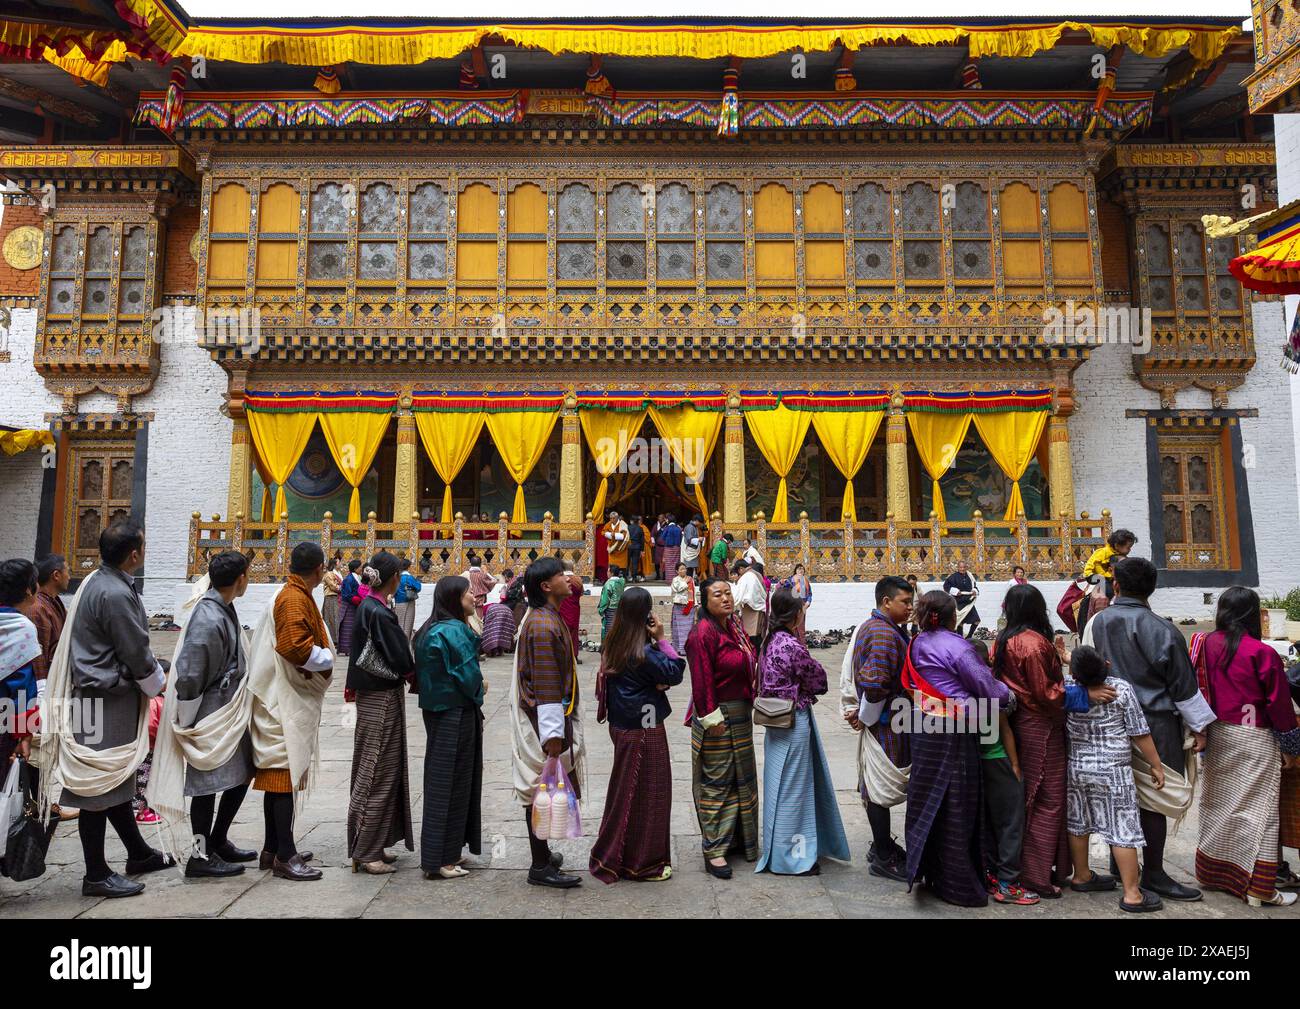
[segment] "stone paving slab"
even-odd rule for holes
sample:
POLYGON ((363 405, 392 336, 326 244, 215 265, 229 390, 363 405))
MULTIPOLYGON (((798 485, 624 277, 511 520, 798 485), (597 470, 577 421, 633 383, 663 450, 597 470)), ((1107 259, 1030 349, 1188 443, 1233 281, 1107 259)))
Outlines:
MULTIPOLYGON (((562 892, 527 885, 528 847, 522 811, 513 795, 506 691, 511 673, 511 657, 485 660, 483 852, 469 860, 469 879, 423 880, 418 857, 425 734, 415 697, 407 696, 408 754, 416 853, 398 847, 397 872, 381 877, 352 872, 345 847, 354 711, 341 700, 346 665, 340 661, 322 714, 322 757, 319 782, 299 816, 298 845, 314 851, 325 878, 315 883, 290 883, 253 868, 230 880, 185 880, 178 871, 148 875, 142 896, 114 902, 80 897, 81 859, 76 823, 61 824, 51 848, 46 876, 20 884, 0 878, 0 916, 18 918, 292 917, 501 918, 519 917, 864 918, 1131 918, 1117 908, 1118 894, 1067 896, 1028 908, 996 906, 976 910, 951 907, 920 888, 909 894, 905 886, 868 875, 864 859, 870 836, 855 784, 855 735, 840 721, 835 690, 844 645, 813 652, 827 669, 833 692, 815 707, 853 857, 847 865, 824 859, 819 877, 794 878, 752 873, 752 864, 733 859, 734 879, 720 882, 705 874, 692 800, 689 731, 682 722, 690 686, 675 687, 669 695, 675 711, 668 724, 672 769, 673 878, 667 882, 602 884, 586 875, 588 852, 604 806, 612 749, 607 728, 594 722, 595 655, 584 653, 579 673, 587 722, 588 778, 583 811, 587 837, 557 842, 569 868, 584 874, 582 887, 562 892)), ((1300 909, 1253 911, 1223 894, 1207 894, 1203 903, 1166 905, 1165 918, 1298 917, 1300 909)), ((1191 881, 1197 830, 1195 810, 1170 838, 1166 862, 1176 877, 1191 881)), ((230 834, 241 847, 260 848, 263 826, 261 795, 251 790, 230 834)), ((176 634, 155 632, 156 654, 170 656, 176 634)), ((120 869, 125 853, 109 829, 108 861, 120 869)), ((903 834, 904 808, 892 810, 894 833, 903 834)), ((598 633, 592 601, 584 617, 589 633, 598 633)), ((755 738, 761 776, 763 731, 755 738)), ((1104 855, 1094 855, 1094 865, 1105 868, 1104 855)))

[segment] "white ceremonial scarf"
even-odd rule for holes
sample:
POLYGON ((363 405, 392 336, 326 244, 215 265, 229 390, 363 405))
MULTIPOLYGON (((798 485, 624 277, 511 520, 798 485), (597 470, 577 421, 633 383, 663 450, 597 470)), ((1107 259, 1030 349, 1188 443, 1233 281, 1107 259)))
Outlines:
POLYGON ((252 699, 251 735, 255 769, 289 769, 296 808, 314 783, 319 761, 319 729, 324 697, 332 678, 332 670, 305 677, 276 651, 276 635, 273 597, 255 629, 248 650, 248 669, 246 679, 252 699))
POLYGON ((18 612, 0 614, 0 679, 6 678, 41 655, 42 651, 35 626, 29 618, 18 612))
POLYGON ((1137 790, 1139 806, 1172 819, 1175 830, 1191 808, 1197 776, 1197 755, 1194 750, 1194 739, 1189 733, 1184 740, 1184 756, 1185 776, 1164 765, 1165 784, 1163 789, 1157 790, 1151 780, 1151 766, 1135 745, 1131 746, 1132 756, 1132 769, 1137 790))
MULTIPOLYGON (((221 766, 234 756, 250 724, 252 708, 252 695, 248 688, 248 675, 244 676, 232 700, 191 727, 177 725, 178 700, 174 687, 176 660, 181 654, 190 617, 198 601, 210 588, 209 576, 205 574, 195 585, 190 597, 182 606, 183 625, 173 653, 173 662, 154 748, 154 755, 146 797, 151 807, 167 821, 171 855, 177 856, 174 835, 175 829, 184 825, 186 818, 184 799, 185 770, 187 765, 202 771, 212 770, 221 766)), ((247 644, 240 629, 241 647, 247 644)))
MULTIPOLYGON (((79 726, 73 715, 74 703, 70 651, 75 628, 75 618, 84 589, 101 572, 97 569, 84 579, 68 607, 64 628, 48 671, 46 688, 40 706, 39 766, 47 771, 41 778, 42 789, 41 806, 42 815, 66 787, 75 796, 99 796, 111 791, 130 778, 149 753, 148 715, 150 698, 139 692, 139 719, 135 738, 132 742, 97 751, 74 740, 73 728, 90 729, 90 724, 79 726)), ((81 705, 81 712, 87 718, 95 717, 87 710, 90 705, 81 705)))
MULTIPOLYGON (((517 633, 509 695, 512 759, 513 785, 516 797, 525 807, 532 804, 538 780, 546 759, 538 733, 528 717, 521 700, 519 665, 524 631, 533 615, 531 607, 521 622, 517 633)), ((585 750, 580 701, 576 700, 570 718, 572 740, 570 747, 560 755, 561 764, 577 783, 579 792, 585 798, 585 750)), ((573 691, 579 690, 576 674, 573 680, 573 691)))
POLYGON ((865 784, 871 802, 887 807, 893 807, 905 801, 911 766, 897 768, 884 752, 875 736, 869 729, 869 725, 875 723, 883 710, 883 702, 873 703, 858 699, 854 668, 854 655, 858 636, 865 625, 865 620, 856 630, 842 661, 840 683, 842 706, 845 711, 857 711, 861 726, 858 736, 857 761, 860 780, 865 784))

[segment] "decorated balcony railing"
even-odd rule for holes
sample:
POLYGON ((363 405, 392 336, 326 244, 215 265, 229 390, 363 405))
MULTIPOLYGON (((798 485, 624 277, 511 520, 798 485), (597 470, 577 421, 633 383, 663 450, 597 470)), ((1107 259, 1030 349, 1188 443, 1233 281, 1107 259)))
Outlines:
MULTIPOLYGON (((913 574, 923 580, 942 580, 962 560, 982 579, 1008 579, 1016 566, 1024 567, 1029 578, 1037 580, 1065 579, 1080 573, 1090 553, 1103 544, 1111 531, 1111 512, 1103 510, 1100 518, 1061 516, 1055 520, 987 521, 978 510, 972 520, 940 522, 933 513, 928 520, 830 523, 809 521, 805 512, 796 523, 768 523, 760 511, 750 523, 727 525, 715 511, 710 524, 711 542, 729 532, 737 543, 750 537, 766 559, 769 576, 786 577, 801 562, 814 581, 873 581, 888 573, 913 574)), ((511 523, 503 512, 496 523, 467 523, 459 513, 451 524, 423 521, 414 515, 405 523, 378 522, 373 512, 360 524, 336 523, 328 512, 319 523, 289 522, 284 515, 278 523, 248 522, 240 514, 225 522, 217 515, 206 521, 196 511, 190 521, 187 574, 192 580, 206 572, 210 555, 226 550, 240 550, 250 558, 250 579, 255 582, 282 582, 287 578, 290 552, 299 541, 319 542, 327 557, 339 553, 345 563, 385 550, 412 561, 412 571, 426 581, 467 570, 471 553, 491 574, 520 573, 534 559, 551 554, 573 563, 578 575, 594 576, 596 524, 589 518, 582 525, 557 523, 548 511, 540 523, 511 523)))

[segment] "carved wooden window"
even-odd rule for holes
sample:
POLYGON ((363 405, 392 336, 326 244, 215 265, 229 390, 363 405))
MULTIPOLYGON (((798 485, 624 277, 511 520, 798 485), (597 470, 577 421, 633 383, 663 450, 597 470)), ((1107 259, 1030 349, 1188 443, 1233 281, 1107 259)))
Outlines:
POLYGON ((348 244, 352 229, 352 213, 356 197, 349 198, 348 194, 355 194, 351 185, 329 182, 315 188, 311 193, 309 201, 309 232, 307 278, 309 283, 323 282, 337 284, 345 283, 348 273, 348 244))
POLYGON ((630 183, 621 183, 611 189, 607 198, 607 231, 606 254, 608 283, 612 286, 629 286, 644 285, 646 277, 646 200, 640 187, 630 183))
POLYGON ((77 314, 75 295, 78 275, 81 267, 81 242, 77 227, 73 225, 55 227, 50 272, 47 315, 52 318, 69 318, 77 314))
POLYGON ((822 294, 843 298, 845 270, 844 223, 844 203, 842 194, 830 184, 820 183, 810 187, 804 195, 803 210, 804 224, 805 282, 810 298, 822 294))
POLYGON ((918 181, 906 186, 901 193, 899 223, 903 238, 903 263, 905 280, 908 286, 933 286, 942 283, 943 275, 941 260, 942 239, 940 225, 938 191, 929 183, 918 181))
POLYGON ((792 191, 779 183, 768 183, 760 188, 754 196, 755 224, 755 281, 758 288, 786 290, 793 297, 795 284, 794 200, 792 191))
POLYGON ((83 293, 82 318, 105 319, 111 315, 111 292, 113 277, 115 253, 113 231, 108 225, 91 226, 88 234, 83 293))
POLYGON ((359 201, 356 277, 359 281, 380 284, 394 282, 397 275, 398 195, 394 187, 388 183, 378 182, 363 187, 359 201))
POLYGON ((1207 289, 1205 246, 1203 233, 1199 225, 1191 222, 1181 222, 1176 225, 1175 265, 1178 278, 1176 293, 1186 316, 1207 316, 1209 312, 1209 301, 1207 289))
POLYGON ((693 286, 695 275, 695 218, 693 194, 684 184, 674 182, 660 185, 655 200, 657 283, 662 286, 693 286))
POLYGON ((1238 240, 1234 237, 1228 237, 1211 240, 1212 262, 1210 272, 1215 308, 1220 317, 1231 317, 1231 321, 1239 323, 1242 313, 1241 286, 1229 270, 1229 262, 1240 254, 1238 240))
POLYGON ((952 274, 956 284, 989 284, 993 276, 991 245, 991 223, 988 191, 976 182, 964 181, 955 185, 952 195, 953 201, 951 216, 952 248, 952 274))
POLYGON ((247 189, 236 183, 226 183, 217 188, 212 197, 209 230, 209 242, 207 269, 207 284, 209 291, 218 294, 240 292, 244 290, 248 258, 248 237, 250 225, 250 195, 247 189))
POLYGON ((1060 297, 1085 297, 1094 286, 1088 207, 1086 194, 1081 188, 1069 183, 1059 183, 1051 189, 1048 195, 1049 225, 1051 233, 1054 289, 1060 297))
POLYGON ((456 265, 458 286, 465 288, 489 288, 495 290, 497 283, 498 244, 497 239, 499 212, 497 195, 486 184, 474 183, 466 186, 459 195, 457 217, 457 246, 456 265))
POLYGON ((575 182, 562 188, 557 199, 557 249, 556 276, 557 284, 568 286, 592 285, 596 278, 596 211, 594 190, 584 185, 575 182))
POLYGON ((417 284, 444 285, 446 278, 448 221, 449 206, 445 189, 433 181, 416 185, 410 196, 409 226, 409 241, 407 253, 409 283, 417 284))
POLYGON ((144 225, 126 226, 123 233, 120 262, 119 297, 118 313, 120 317, 135 318, 148 314, 150 308, 146 303, 146 282, 148 270, 148 230, 144 225))
POLYGON ((1044 295, 1044 284, 1039 200, 1036 192, 1023 183, 1012 183, 1003 188, 999 196, 1003 279, 1008 298, 1042 299, 1044 295))
POLYGON ((543 190, 535 184, 528 183, 516 186, 507 196, 507 285, 511 288, 545 288, 547 281, 547 198, 543 190))
POLYGON ((1225 476, 1225 431, 1200 434, 1160 434, 1157 439, 1161 492, 1161 521, 1164 534, 1166 566, 1173 569, 1198 569, 1223 570, 1235 568, 1234 547, 1229 534, 1229 516, 1233 509, 1229 496, 1233 493, 1225 476))
POLYGON ((894 284, 893 245, 893 216, 889 191, 875 183, 864 183, 852 195, 851 220, 854 237, 854 252, 856 281, 860 288, 892 288, 894 284))
POLYGON ((298 193, 292 186, 285 183, 271 184, 262 194, 258 214, 258 236, 256 266, 256 285, 259 290, 292 287, 296 284, 300 205, 298 193))
POLYGON ((129 441, 103 441, 99 439, 86 439, 72 443, 72 464, 68 471, 63 514, 63 550, 75 575, 85 575, 99 564, 98 544, 100 533, 115 521, 130 518, 134 476, 134 445, 129 441))
POLYGON ((744 284, 744 247, 742 197, 738 188, 722 182, 708 190, 705 197, 706 276, 708 283, 723 286, 737 286, 744 284))
POLYGON ((1153 222, 1146 225, 1140 250, 1148 273, 1148 297, 1153 315, 1173 315, 1175 309, 1172 247, 1168 223, 1153 222))

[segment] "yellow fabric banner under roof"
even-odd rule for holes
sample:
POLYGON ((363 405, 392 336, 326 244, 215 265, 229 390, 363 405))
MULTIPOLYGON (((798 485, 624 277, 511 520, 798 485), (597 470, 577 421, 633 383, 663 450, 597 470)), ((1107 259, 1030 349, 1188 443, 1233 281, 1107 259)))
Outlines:
POLYGON ((361 523, 359 487, 370 469, 390 420, 390 414, 366 411, 348 412, 325 411, 319 414, 319 420, 334 461, 352 489, 349 505, 348 524, 361 523))
POLYGON ((789 522, 787 477, 797 458, 814 415, 809 411, 795 411, 778 404, 777 409, 748 411, 744 415, 750 433, 760 452, 779 478, 773 510, 770 521, 774 523, 789 522))
POLYGON ((720 411, 698 411, 691 405, 666 409, 650 407, 650 417, 663 439, 673 459, 682 469, 685 480, 693 491, 693 495, 700 508, 701 517, 708 523, 709 511, 701 487, 702 481, 722 426, 724 414, 720 411))
POLYGON ((884 411, 838 411, 818 411, 813 414, 813 425, 823 448, 846 480, 842 504, 842 516, 857 520, 853 481, 866 459, 871 445, 885 415, 884 411))
MULTIPOLYGON (((277 486, 274 515, 269 520, 274 522, 288 510, 284 485, 304 451, 319 416, 315 412, 289 413, 247 411, 247 417, 255 451, 263 463, 266 472, 277 486)), ((263 520, 266 520, 264 498, 263 505, 263 520)))
POLYGON ((1017 521, 1018 514, 1024 511, 1020 482, 1039 445, 1048 416, 1047 411, 1011 411, 985 414, 976 412, 973 419, 978 432, 986 447, 1006 476, 1013 481, 1012 491, 1003 519, 1009 522, 1017 521))
POLYGON ((454 520, 452 483, 472 453, 481 432, 485 417, 484 411, 436 413, 419 412, 414 415, 423 446, 439 477, 445 485, 440 521, 450 525, 454 520))
POLYGON ((953 464, 969 429, 972 417, 970 413, 923 412, 906 412, 907 421, 922 464, 932 481, 932 508, 940 522, 946 522, 946 515, 939 480, 953 464))
POLYGON ((623 462, 646 417, 647 411, 629 412, 606 410, 581 410, 578 416, 598 474, 601 480, 591 512, 596 523, 602 522, 610 485, 610 477, 623 462))
POLYGON ((828 52, 842 45, 850 50, 902 41, 917 45, 949 45, 966 40, 971 57, 991 56, 1026 57, 1055 46, 1066 31, 1085 32, 1098 47, 1122 45, 1143 56, 1157 57, 1186 46, 1199 65, 1217 59, 1231 39, 1241 34, 1241 27, 1198 24, 1155 26, 1138 23, 1063 21, 1053 23, 992 26, 876 24, 798 25, 585 24, 525 25, 510 24, 446 25, 408 21, 399 25, 299 25, 231 26, 197 23, 190 27, 179 47, 179 53, 244 63, 280 62, 315 66, 353 62, 376 65, 417 64, 426 60, 456 58, 488 36, 555 54, 569 52, 637 57, 760 58, 792 51, 828 52))
POLYGON ((493 441, 508 471, 517 484, 511 521, 517 523, 528 523, 523 484, 544 453, 559 415, 559 411, 526 410, 486 413, 486 422, 493 441))

